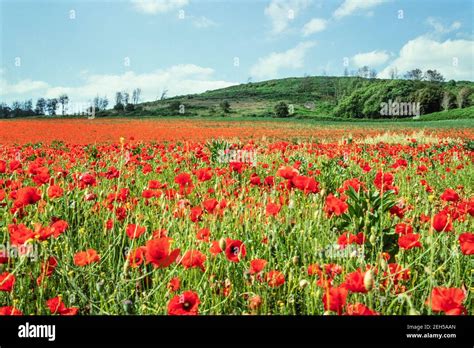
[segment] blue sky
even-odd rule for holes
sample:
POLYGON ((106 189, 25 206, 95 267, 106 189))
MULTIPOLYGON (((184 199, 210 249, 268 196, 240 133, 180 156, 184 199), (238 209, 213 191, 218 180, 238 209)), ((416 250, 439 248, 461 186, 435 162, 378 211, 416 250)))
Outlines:
POLYGON ((410 68, 439 69, 447 79, 474 80, 473 2, 469 0, 259 0, 222 1, 200 0, 47 1, 0 0, 1 41, 0 62, 0 101, 9 102, 43 96, 54 97, 67 92, 72 102, 83 103, 98 95, 112 98, 116 90, 130 90, 141 87, 143 100, 154 100, 167 88, 169 96, 203 91, 245 82, 304 75, 342 75, 346 64, 349 71, 366 65, 377 70, 379 77, 387 77, 395 67, 401 75, 410 68))

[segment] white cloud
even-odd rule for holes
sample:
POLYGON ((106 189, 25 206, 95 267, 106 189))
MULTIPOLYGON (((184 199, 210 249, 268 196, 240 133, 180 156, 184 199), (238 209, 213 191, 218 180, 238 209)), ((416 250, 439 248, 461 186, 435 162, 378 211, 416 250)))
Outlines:
POLYGON ((197 28, 201 29, 202 28, 206 28, 216 26, 217 24, 213 21, 206 17, 202 16, 200 17, 198 17, 193 20, 193 25, 197 28))
POLYGON ((173 10, 179 9, 187 5, 190 2, 187 0, 131 0, 132 3, 137 11, 147 14, 151 14, 164 13, 169 12, 173 10))
POLYGON ((45 89, 49 87, 48 83, 41 81, 36 81, 29 79, 25 79, 13 84, 9 84, 4 78, 0 78, 0 95, 15 94, 23 94, 45 89))
POLYGON ((313 18, 307 23, 305 25, 302 30, 304 36, 306 36, 310 35, 314 33, 320 32, 325 30, 327 26, 327 20, 319 18, 313 18))
POLYGON ((375 50, 370 52, 362 53, 357 54, 352 57, 353 64, 357 67, 361 67, 365 66, 374 67, 381 65, 385 63, 389 60, 390 56, 386 51, 379 51, 375 50))
POLYGON ((443 25, 440 21, 435 18, 431 17, 427 17, 426 23, 433 27, 435 33, 441 34, 445 34, 459 29, 461 28, 461 24, 459 21, 455 21, 449 26, 447 26, 443 25))
POLYGON ((470 40, 447 40, 443 42, 432 39, 427 36, 421 36, 407 42, 401 49, 397 58, 386 67, 378 76, 382 78, 389 78, 391 68, 396 68, 399 73, 402 74, 409 70, 418 68, 424 71, 431 69, 437 69, 446 79, 463 80, 474 80, 474 72, 472 60, 474 55, 474 41, 470 40))
POLYGON ((338 19, 348 16, 359 10, 367 10, 372 8, 388 0, 346 0, 334 11, 333 16, 338 19))
POLYGON ((279 34, 283 32, 288 28, 289 22, 296 18, 301 10, 305 8, 310 4, 310 0, 272 0, 268 6, 264 10, 264 14, 269 17, 272 23, 272 34, 279 34))
MULTIPOLYGON (((35 96, 43 96, 47 98, 52 98, 64 93, 68 94, 72 102, 77 103, 84 103, 92 99, 97 95, 108 97, 110 102, 112 102, 116 91, 128 91, 130 94, 134 88, 142 88, 142 101, 150 101, 155 100, 165 88, 168 90, 168 96, 182 95, 187 94, 198 93, 214 89, 226 87, 237 84, 234 82, 213 79, 214 69, 202 67, 192 64, 186 64, 184 65, 178 65, 148 73, 140 74, 130 71, 116 75, 105 75, 101 74, 93 75, 87 73, 80 75, 83 80, 83 84, 77 87, 59 86, 50 86, 44 82, 38 81, 34 84, 36 92, 35 96)), ((10 100, 14 98, 23 99, 28 98, 33 94, 21 95, 30 91, 19 87, 20 83, 27 81, 32 86, 32 81, 25 80, 13 86, 17 88, 6 90, 6 95, 8 95, 10 100)))
POLYGON ((251 68, 250 74, 258 79, 269 78, 276 78, 280 69, 296 69, 304 66, 304 58, 308 49, 314 46, 316 42, 307 41, 299 44, 295 47, 284 52, 276 53, 274 52, 265 57, 259 59, 257 63, 251 68))

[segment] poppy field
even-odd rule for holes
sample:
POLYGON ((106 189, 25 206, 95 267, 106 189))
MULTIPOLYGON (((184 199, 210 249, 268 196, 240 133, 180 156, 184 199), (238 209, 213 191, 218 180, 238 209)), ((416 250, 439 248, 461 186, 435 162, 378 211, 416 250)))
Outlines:
POLYGON ((219 127, 193 122, 186 128, 175 122, 149 121, 107 125, 107 121, 89 120, 58 121, 67 131, 47 121, 3 121, 0 138, 0 314, 5 315, 282 315, 473 315, 474 195, 473 138, 472 129, 446 129, 414 133, 412 129, 398 129, 387 135, 379 128, 317 128, 282 125, 254 126, 219 123, 219 127))

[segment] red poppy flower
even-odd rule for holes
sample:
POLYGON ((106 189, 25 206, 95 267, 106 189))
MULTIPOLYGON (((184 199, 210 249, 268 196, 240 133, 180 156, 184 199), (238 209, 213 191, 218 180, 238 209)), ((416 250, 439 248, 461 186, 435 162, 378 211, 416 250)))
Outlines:
POLYGON ((215 240, 217 241, 212 241, 210 249, 211 254, 215 256, 216 255, 222 252, 223 250, 220 248, 219 241, 215 240))
POLYGON ((37 279, 37 284, 40 285, 45 277, 50 277, 53 273, 58 264, 57 260, 56 258, 51 256, 52 257, 49 257, 47 261, 42 263, 41 268, 41 272, 40 276, 37 279))
POLYGON ((146 243, 146 251, 145 255, 147 263, 152 263, 154 267, 162 268, 167 267, 176 260, 177 256, 179 255, 180 249, 176 249, 170 252, 170 238, 166 237, 155 239, 151 240, 146 243))
POLYGON ((410 234, 413 233, 413 227, 410 225, 403 223, 397 223, 395 227, 395 232, 400 235, 410 234))
POLYGON ((465 255, 474 255, 474 234, 466 232, 467 233, 462 233, 459 237, 459 241, 462 253, 465 255))
POLYGON ((345 287, 341 286, 339 287, 335 287, 327 288, 324 294, 322 299, 324 307, 326 311, 333 311, 341 314, 345 306, 348 293, 348 291, 345 287))
POLYGON ((319 183, 313 178, 304 176, 296 175, 291 179, 292 185, 302 191, 306 194, 311 193, 315 193, 319 192, 319 183))
POLYGON ((252 274, 257 274, 263 271, 263 270, 267 263, 267 261, 263 259, 255 259, 250 262, 250 269, 249 273, 252 274))
POLYGON ((398 243, 399 246, 404 249, 411 249, 417 247, 422 247, 422 246, 419 240, 421 236, 422 235, 418 234, 409 233, 404 235, 399 236, 398 243))
POLYGON ((56 314, 68 316, 75 315, 78 313, 79 308, 75 307, 73 307, 67 308, 60 297, 59 296, 54 298, 47 300, 46 304, 52 314, 56 314))
POLYGON ((11 306, 3 306, 5 307, 0 307, 0 316, 22 316, 23 314, 21 311, 11 306))
POLYGON ((191 291, 185 291, 183 294, 173 297, 170 301, 168 305, 168 315, 198 315, 198 307, 200 303, 199 297, 195 292, 191 291))
POLYGON ((190 217, 190 218, 192 222, 196 222, 200 220, 201 220, 202 215, 203 213, 202 209, 198 206, 191 208, 190 217))
POLYGON ((203 201, 203 205, 205 209, 208 213, 213 213, 215 209, 218 205, 218 201, 215 199, 210 199, 203 201))
POLYGON ((26 241, 30 239, 34 239, 35 234, 32 230, 27 228, 24 224, 14 225, 16 224, 10 224, 8 227, 10 238, 10 242, 12 245, 17 246, 24 245, 26 241))
POLYGON ((333 215, 339 216, 343 214, 347 211, 348 207, 347 203, 346 203, 342 200, 338 198, 334 197, 332 193, 330 193, 327 197, 324 209, 328 217, 330 217, 333 215))
POLYGON ((11 292, 15 283, 16 279, 14 275, 7 272, 3 272, 5 273, 0 274, 0 291, 11 292))
POLYGON ((203 228, 199 230, 198 231, 196 235, 197 239, 202 241, 209 242, 210 234, 210 230, 207 228, 203 228))
POLYGON ((350 273, 347 274, 345 278, 345 282, 343 284, 346 289, 352 292, 357 293, 366 293, 367 291, 364 284, 364 278, 365 272, 360 271, 362 270, 357 270, 357 271, 350 273))
POLYGON ((173 277, 168 283, 167 287, 170 291, 175 292, 179 290, 180 288, 180 278, 178 277, 173 277))
POLYGON ((268 203, 266 207, 266 215, 269 216, 277 216, 281 209, 281 205, 273 203, 268 203))
POLYGON ((51 199, 58 198, 62 197, 63 193, 63 189, 59 186, 55 185, 52 185, 48 188, 47 193, 49 198, 51 199))
POLYGON ((146 231, 146 227, 141 226, 134 224, 129 224, 126 229, 126 233, 130 239, 134 239, 140 237, 146 231))
POLYGON ((191 186, 192 184, 192 180, 191 176, 187 173, 180 173, 175 177, 174 182, 178 184, 178 185, 182 187, 187 186, 191 186))
POLYGON ((205 271, 204 264, 206 257, 204 254, 197 250, 188 250, 181 259, 180 262, 184 267, 185 269, 194 268, 199 268, 203 271, 205 271))
POLYGON ((94 249, 88 249, 87 251, 79 252, 75 254, 74 259, 74 264, 77 266, 85 266, 95 262, 99 262, 100 261, 100 257, 94 249))
POLYGON ((308 276, 309 275, 319 275, 323 272, 322 271, 318 264, 310 264, 307 269, 308 276))
POLYGON ((63 220, 57 220, 51 224, 50 227, 52 231, 54 237, 57 238, 63 233, 67 230, 68 226, 69 226, 67 222, 63 220))
POLYGON ((431 295, 426 302, 427 305, 431 305, 432 310, 435 312, 444 312, 448 315, 457 315, 466 314, 466 308, 462 304, 465 298, 465 294, 462 289, 456 288, 439 287, 435 287, 432 291, 431 295))
POLYGON ((378 171, 374 180, 374 185, 380 190, 384 191, 393 189, 393 187, 394 177, 392 173, 388 172, 382 173, 384 172, 378 171))
POLYGON ((226 240, 226 244, 225 253, 228 260, 232 262, 238 262, 245 257, 246 253, 246 248, 242 241, 238 240, 234 240, 227 238, 226 240))
POLYGON ((452 189, 449 188, 444 191, 444 192, 440 197, 442 200, 451 202, 455 202, 459 200, 459 195, 452 189))
POLYGON ((139 267, 143 262, 145 257, 146 247, 142 246, 138 247, 138 248, 131 250, 127 256, 127 257, 130 267, 135 268, 139 267))
POLYGON ((95 176, 89 173, 85 173, 79 176, 79 187, 83 189, 84 188, 88 186, 93 186, 96 184, 96 180, 95 176))
POLYGON ((282 286, 285 282, 285 277, 283 273, 277 270, 272 270, 266 274, 266 280, 269 286, 272 287, 278 287, 282 286))
POLYGON ((360 316, 364 316, 379 315, 379 313, 370 309, 363 304, 361 303, 357 303, 355 304, 348 304, 347 306, 347 310, 345 314, 346 315, 360 316))
POLYGON ((195 174, 197 177, 199 181, 203 182, 207 181, 211 179, 213 175, 212 170, 209 168, 201 168, 203 169, 198 169, 195 174))
POLYGON ((341 188, 342 193, 343 192, 346 192, 350 188, 352 187, 358 193, 363 186, 363 184, 359 179, 355 178, 354 178, 352 179, 345 180, 341 188))
POLYGON ((442 211, 440 212, 434 216, 433 221, 433 227, 436 231, 441 232, 443 231, 446 232, 452 231, 453 226, 452 225, 451 219, 447 214, 446 212, 442 211))
POLYGON ((299 174, 298 170, 293 167, 288 166, 284 166, 280 168, 279 168, 277 172, 277 175, 285 179, 290 180, 294 177, 299 174))
POLYGON ((15 208, 19 208, 32 204, 34 204, 41 199, 41 193, 37 188, 33 187, 26 187, 19 189, 16 194, 16 198, 14 202, 14 206, 15 208))
POLYGON ((363 232, 359 232, 359 233, 355 235, 348 232, 346 232, 342 234, 342 235, 338 237, 337 244, 343 249, 348 245, 352 244, 356 244, 360 245, 364 244, 365 240, 365 236, 363 232))

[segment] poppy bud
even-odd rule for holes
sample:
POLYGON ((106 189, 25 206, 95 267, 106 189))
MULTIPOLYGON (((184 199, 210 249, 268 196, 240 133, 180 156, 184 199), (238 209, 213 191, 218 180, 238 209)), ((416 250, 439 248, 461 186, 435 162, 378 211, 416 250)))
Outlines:
POLYGON ((368 291, 370 291, 374 286, 374 278, 373 271, 371 270, 369 270, 365 273, 363 281, 365 289, 368 291))
POLYGON ((375 233, 371 233, 370 237, 369 238, 369 242, 373 245, 374 245, 376 241, 376 237, 375 233))
POLYGON ((299 263, 299 258, 298 256, 294 256, 292 259, 292 262, 294 265, 298 265, 299 263))
POLYGON ((225 250, 226 246, 226 242, 225 238, 221 238, 219 241, 219 247, 221 250, 225 250))
POLYGON ((299 285, 301 289, 303 289, 309 285, 309 283, 306 279, 302 279, 301 281, 300 279, 299 285))

